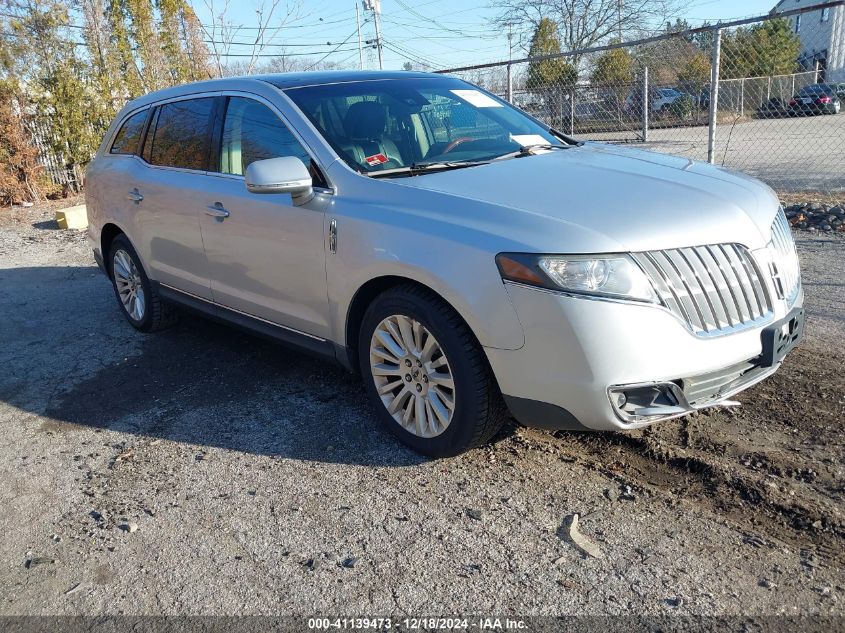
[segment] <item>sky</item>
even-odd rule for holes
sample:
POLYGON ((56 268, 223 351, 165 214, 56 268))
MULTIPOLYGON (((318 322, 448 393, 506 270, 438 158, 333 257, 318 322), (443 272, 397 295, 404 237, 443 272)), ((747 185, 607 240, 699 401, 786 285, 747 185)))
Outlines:
MULTIPOLYGON (((508 59, 508 34, 492 24, 497 13, 489 8, 489 0, 382 0, 381 28, 383 41, 384 68, 397 69, 409 60, 417 68, 422 61, 437 69, 508 59)), ((301 10, 285 27, 273 32, 271 43, 263 52, 267 55, 282 53, 295 54, 303 59, 334 61, 350 68, 358 67, 359 59, 355 10, 356 0, 301 0, 301 10)), ((777 0, 689 0, 680 16, 696 27, 702 23, 764 14, 771 10, 777 0)), ((231 0, 225 21, 244 26, 233 38, 239 42, 245 42, 255 35, 256 11, 262 0, 231 0)), ((218 12, 226 0, 190 0, 202 23, 207 25, 211 23, 210 3, 218 12)), ((361 32, 363 41, 375 39, 372 13, 363 11, 358 1, 362 23, 361 32)), ((378 68, 377 52, 364 43, 364 68, 378 68)), ((250 54, 250 45, 232 45, 229 54, 250 54)), ((524 56, 525 51, 514 50, 514 58, 524 56)), ((275 14, 281 19, 284 0, 275 14)), ((264 0, 266 6, 272 5, 272 0, 264 0)))

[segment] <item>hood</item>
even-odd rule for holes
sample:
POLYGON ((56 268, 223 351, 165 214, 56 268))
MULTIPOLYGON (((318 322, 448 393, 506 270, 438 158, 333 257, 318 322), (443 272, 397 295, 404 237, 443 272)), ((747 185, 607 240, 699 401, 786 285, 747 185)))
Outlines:
POLYGON ((582 146, 470 168, 390 180, 401 187, 445 194, 452 199, 445 204, 460 205, 459 198, 497 207, 495 214, 507 210, 509 215, 522 214, 533 235, 510 235, 535 249, 547 252, 626 252, 730 242, 739 243, 753 249, 765 246, 770 241, 770 228, 779 204, 772 190, 755 179, 703 163, 672 156, 602 144, 589 143, 582 146))

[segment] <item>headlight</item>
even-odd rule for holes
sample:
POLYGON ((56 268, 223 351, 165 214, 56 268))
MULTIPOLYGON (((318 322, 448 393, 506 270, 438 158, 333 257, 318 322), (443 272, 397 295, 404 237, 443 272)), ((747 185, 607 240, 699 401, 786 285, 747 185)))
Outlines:
POLYGON ((648 277, 627 254, 594 256, 590 255, 540 255, 513 253, 502 253, 495 257, 502 277, 506 280, 572 293, 658 303, 659 299, 648 277))

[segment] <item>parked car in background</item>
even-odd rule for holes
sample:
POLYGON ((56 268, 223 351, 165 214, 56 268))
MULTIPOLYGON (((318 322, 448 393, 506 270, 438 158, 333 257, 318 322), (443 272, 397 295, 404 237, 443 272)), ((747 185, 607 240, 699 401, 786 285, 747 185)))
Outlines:
POLYGON ((761 104, 756 113, 756 118, 779 118, 787 115, 788 113, 787 106, 782 99, 775 97, 769 99, 761 104))
POLYGON ((841 98, 830 84, 813 84, 803 88, 789 101, 788 108, 789 115, 814 114, 838 114, 841 110, 841 98))
MULTIPOLYGON (((665 113, 669 111, 672 105, 684 97, 685 93, 671 87, 665 88, 655 88, 650 91, 649 106, 649 112, 654 113, 665 113)), ((634 114, 638 114, 642 112, 642 91, 635 90, 628 95, 625 102, 625 111, 634 114)))
POLYGON ((837 95, 839 97, 840 101, 845 102, 845 81, 840 83, 836 83, 828 84, 831 88, 837 95))
MULTIPOLYGON (((425 73, 336 71, 219 79, 166 89, 131 101, 115 118, 88 170, 86 192, 90 244, 127 322, 144 333, 172 325, 178 305, 333 360, 359 374, 381 425, 413 449, 432 456, 453 455, 491 439, 510 414, 524 424, 558 429, 629 430, 730 402, 729 397, 774 373, 803 333, 803 293, 796 250, 779 198, 760 181, 703 163, 610 145, 579 142, 531 118, 503 100, 457 78, 425 73)), ((314 398, 332 392, 332 384, 308 384, 314 398)))

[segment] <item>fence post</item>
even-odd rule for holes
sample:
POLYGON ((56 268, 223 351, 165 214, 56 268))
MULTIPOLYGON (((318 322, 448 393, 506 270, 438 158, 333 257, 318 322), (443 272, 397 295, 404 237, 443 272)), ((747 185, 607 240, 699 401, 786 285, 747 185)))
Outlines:
POLYGON ((715 157, 715 147, 718 105, 719 89, 721 42, 722 31, 720 27, 716 27, 713 40, 713 46, 711 64, 711 79, 710 92, 709 115, 708 148, 708 163, 713 164, 715 157))
POLYGON ((745 92, 744 90, 745 78, 742 78, 740 82, 740 101, 739 106, 740 104, 739 112, 740 116, 744 116, 744 102, 745 92))
POLYGON ((513 94, 512 71, 512 65, 508 62, 507 67, 507 101, 512 104, 513 101, 513 94))
POLYGON ((768 105, 768 103, 771 99, 771 93, 772 77, 770 76, 768 77, 767 86, 767 93, 766 102, 768 105))
POLYGON ((649 114, 649 85, 648 68, 646 65, 643 70, 643 75, 642 98, 641 102, 642 110, 642 135, 644 144, 648 142, 649 114))
POLYGON ((576 96, 576 89, 573 87, 571 94, 570 105, 570 136, 574 136, 575 113, 576 103, 575 104, 576 96))

